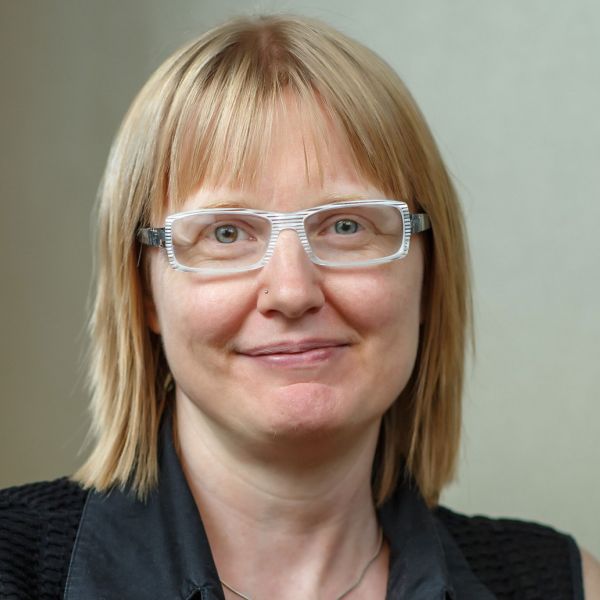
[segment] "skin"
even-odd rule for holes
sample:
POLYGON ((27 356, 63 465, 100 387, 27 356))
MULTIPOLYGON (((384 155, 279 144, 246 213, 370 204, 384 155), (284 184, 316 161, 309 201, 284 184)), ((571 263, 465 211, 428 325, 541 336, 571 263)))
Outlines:
MULTIPOLYGON (((162 251, 154 251, 150 256, 151 294, 146 313, 152 330, 161 334, 176 385, 176 429, 183 468, 204 522, 220 577, 232 586, 255 598, 332 598, 349 587, 377 547, 378 527, 370 489, 371 468, 382 415, 406 385, 416 358, 424 259, 418 236, 413 237, 407 258, 371 268, 339 270, 320 267, 309 261, 295 232, 283 231, 271 261, 262 269, 233 276, 209 277, 171 270, 162 251), (257 348, 283 344, 283 350, 271 356, 253 356, 257 348), (307 342, 310 351, 294 352, 307 342)), ((317 154, 304 144, 303 125, 293 105, 277 124, 264 171, 253 188, 241 190, 219 185, 201 187, 181 206, 181 211, 223 202, 282 212, 302 209, 339 199, 384 198, 385 194, 357 174, 340 138, 332 128, 328 148, 320 156, 323 178, 317 177, 317 154)), ((385 598, 388 557, 387 546, 349 599, 385 598)))
POLYGON ((584 596, 586 600, 600 600, 600 562, 586 550, 581 549, 582 564, 584 584, 584 596))

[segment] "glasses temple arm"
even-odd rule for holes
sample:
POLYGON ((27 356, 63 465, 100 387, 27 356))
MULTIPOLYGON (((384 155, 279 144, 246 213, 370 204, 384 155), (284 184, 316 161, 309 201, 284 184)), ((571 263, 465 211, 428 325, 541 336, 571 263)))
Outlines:
POLYGON ((141 244, 151 246, 160 247, 164 248, 166 246, 165 241, 165 228, 139 228, 136 235, 137 239, 141 244))
POLYGON ((428 215, 424 213, 420 213, 418 214, 411 214, 411 230, 413 234, 419 233, 427 230, 431 228, 431 223, 430 219, 428 215))

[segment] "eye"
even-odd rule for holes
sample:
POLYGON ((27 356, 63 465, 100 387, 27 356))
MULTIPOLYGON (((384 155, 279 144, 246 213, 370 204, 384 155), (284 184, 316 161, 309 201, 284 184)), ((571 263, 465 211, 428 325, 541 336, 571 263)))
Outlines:
POLYGON ((234 225, 230 224, 226 224, 218 226, 214 229, 214 236, 217 241, 224 244, 230 244, 240 239, 246 239, 248 236, 238 227, 234 225))
POLYGON ((357 221, 350 219, 340 219, 335 222, 334 227, 335 232, 342 235, 353 234, 357 232, 361 227, 357 221))

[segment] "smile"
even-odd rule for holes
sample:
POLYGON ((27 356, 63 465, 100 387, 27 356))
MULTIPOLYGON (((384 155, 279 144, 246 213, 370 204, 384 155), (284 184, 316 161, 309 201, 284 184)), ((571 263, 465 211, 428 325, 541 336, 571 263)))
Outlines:
POLYGON ((255 347, 239 352, 240 355, 253 359, 272 366, 289 367, 307 367, 316 366, 333 359, 342 354, 350 346, 346 340, 306 340, 295 342, 279 342, 255 347))

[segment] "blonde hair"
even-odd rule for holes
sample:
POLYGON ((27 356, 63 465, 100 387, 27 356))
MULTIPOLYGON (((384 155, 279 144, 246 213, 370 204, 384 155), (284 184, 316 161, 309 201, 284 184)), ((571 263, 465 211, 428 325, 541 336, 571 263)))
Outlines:
POLYGON ((236 19, 212 30, 174 54, 153 75, 131 105, 113 145, 99 194, 97 287, 91 322, 91 381, 94 448, 74 478, 99 490, 129 483, 141 498, 157 483, 157 442, 160 419, 169 401, 169 371, 159 337, 150 332, 144 316, 144 269, 139 267, 140 250, 134 238, 137 228, 163 219, 166 203, 178 202, 200 183, 225 179, 239 184, 256 177, 282 94, 296 98, 308 114, 314 136, 328 121, 336 124, 361 174, 394 198, 404 199, 431 217, 432 231, 425 234, 424 312, 417 361, 408 385, 384 416, 373 471, 373 495, 379 505, 393 492, 404 463, 429 505, 435 504, 444 485, 453 478, 459 445, 464 358, 471 313, 467 253, 461 212, 453 186, 423 116, 400 79, 384 61, 360 44, 324 24, 307 18, 272 16, 236 19))

